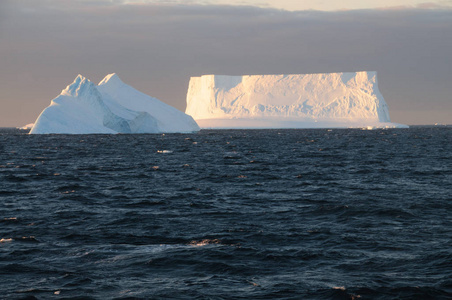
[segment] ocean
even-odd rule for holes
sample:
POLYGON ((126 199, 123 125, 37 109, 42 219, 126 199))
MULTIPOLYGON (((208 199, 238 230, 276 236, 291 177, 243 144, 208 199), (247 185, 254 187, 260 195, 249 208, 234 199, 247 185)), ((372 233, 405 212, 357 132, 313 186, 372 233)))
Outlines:
POLYGON ((452 126, 433 126, 404 129, 368 130, 351 129, 281 130, 203 130, 196 134, 78 135, 29 135, 17 129, 0 129, 0 299, 452 299, 452 126))

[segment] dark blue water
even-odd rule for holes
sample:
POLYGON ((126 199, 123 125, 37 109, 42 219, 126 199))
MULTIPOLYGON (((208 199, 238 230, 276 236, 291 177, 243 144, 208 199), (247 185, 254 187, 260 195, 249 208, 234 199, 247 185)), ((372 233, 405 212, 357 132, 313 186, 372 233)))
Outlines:
POLYGON ((439 299, 452 299, 452 127, 419 128, 392 130, 268 130, 202 131, 196 134, 139 135, 29 135, 13 130, 0 130, 0 297, 8 299, 58 299, 62 298, 97 299, 439 299))

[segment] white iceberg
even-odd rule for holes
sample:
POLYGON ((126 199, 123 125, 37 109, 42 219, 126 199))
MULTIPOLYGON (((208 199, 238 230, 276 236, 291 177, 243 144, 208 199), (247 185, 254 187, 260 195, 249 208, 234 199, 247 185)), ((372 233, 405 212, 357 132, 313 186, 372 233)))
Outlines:
POLYGON ((391 122, 387 105, 378 88, 376 72, 358 72, 350 73, 307 74, 291 75, 261 75, 239 76, 207 75, 191 78, 189 84, 186 113, 192 116, 201 128, 397 128, 405 128, 409 126, 391 122))
POLYGON ((27 130, 31 129, 34 125, 34 123, 31 123, 27 124, 21 127, 18 128, 22 130, 27 130))
POLYGON ((116 74, 109 74, 97 86, 83 76, 78 75, 74 82, 63 90, 59 96, 52 100, 50 105, 40 114, 29 134, 48 134, 52 133, 63 134, 117 133, 160 133, 183 132, 194 132, 199 131, 199 127, 192 117, 158 100, 136 90, 132 87, 122 82, 116 74))

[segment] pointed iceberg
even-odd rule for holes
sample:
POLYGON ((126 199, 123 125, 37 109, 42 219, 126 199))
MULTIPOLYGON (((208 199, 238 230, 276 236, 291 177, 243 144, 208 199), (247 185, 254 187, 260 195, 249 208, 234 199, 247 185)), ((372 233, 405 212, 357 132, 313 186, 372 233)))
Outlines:
POLYGON ((73 134, 108 133, 159 133, 182 132, 194 132, 200 130, 193 118, 162 102, 138 91, 126 84, 115 74, 109 74, 97 86, 83 76, 78 75, 72 84, 65 88, 59 96, 52 100, 50 105, 39 116, 29 134, 46 134, 50 133, 73 134))
POLYGON ((231 76, 209 75, 191 78, 187 95, 187 106, 186 113, 192 116, 202 128, 354 128, 381 128, 406 127, 408 126, 390 122, 388 107, 378 88, 376 72, 357 72, 353 73, 337 73, 315 74, 231 76))

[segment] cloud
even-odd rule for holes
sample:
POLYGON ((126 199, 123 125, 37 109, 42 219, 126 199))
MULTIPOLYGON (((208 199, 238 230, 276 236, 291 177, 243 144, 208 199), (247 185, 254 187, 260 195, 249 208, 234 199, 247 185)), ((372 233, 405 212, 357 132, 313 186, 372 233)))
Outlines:
POLYGON ((414 5, 409 6, 405 5, 386 6, 378 7, 374 8, 377 10, 410 10, 414 9, 419 10, 451 10, 452 8, 452 1, 443 1, 439 2, 427 2, 421 3, 414 5))
POLYGON ((0 30, 1 55, 0 68, 0 121, 15 122, 14 112, 19 106, 24 124, 35 119, 40 112, 79 72, 97 82, 107 73, 116 72, 125 82, 182 110, 185 108, 185 96, 189 77, 212 73, 233 75, 252 74, 309 73, 372 70, 378 71, 381 89, 389 105, 393 120, 401 122, 424 122, 416 115, 426 108, 444 112, 452 110, 450 96, 452 92, 449 83, 452 76, 452 63, 449 58, 452 45, 452 12, 448 10, 430 9, 409 9, 385 11, 369 10, 335 12, 301 11, 295 12, 246 6, 135 4, 125 5, 114 2, 42 1, 7 1, 7 16, 0 30), (412 112, 405 111, 408 106, 412 112))

